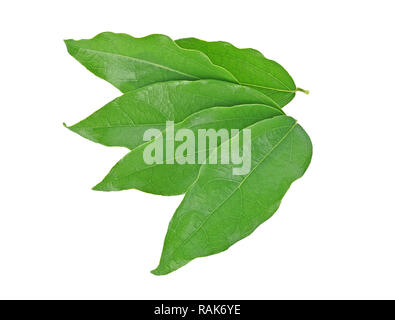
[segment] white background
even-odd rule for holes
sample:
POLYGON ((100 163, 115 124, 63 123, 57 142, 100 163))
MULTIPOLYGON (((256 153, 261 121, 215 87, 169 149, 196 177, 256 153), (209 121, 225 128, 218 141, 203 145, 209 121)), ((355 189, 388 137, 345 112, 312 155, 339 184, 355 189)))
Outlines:
POLYGON ((395 264, 394 149, 395 99, 394 88, 395 26, 393 1, 184 1, 69 1, 3 1, 0 5, 1 54, 0 65, 1 142, 0 243, 0 298, 149 299, 203 298, 207 299, 348 298, 395 298, 395 264), (148 272, 157 265, 169 220, 183 197, 152 196, 135 190, 110 193, 95 192, 90 190, 127 151, 120 148, 107 148, 84 139, 64 128, 61 123, 74 124, 120 94, 115 88, 86 70, 68 54, 62 40, 69 38, 89 38, 103 31, 124 32, 140 37, 153 33, 164 33, 175 39, 192 36, 204 39, 229 41, 239 47, 253 47, 279 62, 290 72, 298 86, 309 89, 310 95, 299 93, 285 111, 296 118, 310 135, 314 145, 313 161, 306 174, 291 187, 277 213, 250 236, 223 253, 195 261, 167 276, 157 277, 148 272))

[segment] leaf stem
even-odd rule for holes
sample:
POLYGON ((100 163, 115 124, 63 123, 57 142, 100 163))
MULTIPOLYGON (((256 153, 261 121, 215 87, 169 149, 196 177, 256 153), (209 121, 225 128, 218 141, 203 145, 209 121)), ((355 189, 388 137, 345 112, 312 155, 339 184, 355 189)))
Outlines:
POLYGON ((297 91, 303 92, 304 93, 308 95, 310 92, 311 91, 307 90, 297 87, 296 90, 297 91))

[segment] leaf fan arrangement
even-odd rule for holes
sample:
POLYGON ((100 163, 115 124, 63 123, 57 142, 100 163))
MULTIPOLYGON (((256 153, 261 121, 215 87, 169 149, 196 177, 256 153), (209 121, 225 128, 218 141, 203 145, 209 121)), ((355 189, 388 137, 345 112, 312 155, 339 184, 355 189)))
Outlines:
MULTIPOLYGON (((308 92, 295 86, 293 79, 281 65, 263 56, 259 51, 252 49, 240 49, 227 42, 208 42, 194 38, 174 40, 164 35, 154 34, 139 39, 129 35, 106 32, 86 40, 66 40, 67 51, 91 72, 117 87, 123 94, 80 122, 67 128, 90 140, 104 145, 126 147, 129 151, 93 189, 103 191, 137 189, 149 193, 167 196, 185 194, 169 225, 159 265, 151 272, 156 275, 164 275, 176 270, 196 258, 222 252, 238 241, 246 237, 276 212, 284 195, 292 183, 303 175, 309 165, 312 155, 312 145, 309 137, 295 119, 286 115, 282 108, 294 98, 297 91, 308 92), (174 121, 176 130, 187 129, 196 134, 199 129, 214 129, 241 130, 228 137, 230 143, 238 143, 247 128, 251 134, 251 169, 247 174, 233 175, 233 164, 209 163, 181 164, 173 160, 173 164, 155 163, 149 164, 144 161, 143 154, 147 145, 169 137, 166 127, 166 121, 174 121), (142 138, 147 129, 157 129, 161 133, 148 141, 142 138)), ((222 142, 210 147, 197 150, 206 158, 213 152, 221 154, 225 147, 222 142)), ((183 142, 176 141, 176 147, 183 142)))

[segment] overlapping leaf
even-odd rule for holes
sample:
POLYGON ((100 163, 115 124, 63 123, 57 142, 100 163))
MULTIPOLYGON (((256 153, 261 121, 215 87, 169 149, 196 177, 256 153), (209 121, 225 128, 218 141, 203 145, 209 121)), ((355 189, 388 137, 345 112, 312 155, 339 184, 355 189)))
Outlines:
POLYGON ((296 91, 305 91, 296 87, 294 81, 285 69, 281 65, 274 61, 266 58, 258 51, 250 48, 244 49, 240 49, 229 43, 221 41, 213 42, 208 42, 194 38, 176 39, 176 43, 183 48, 192 49, 200 51, 207 55, 213 63, 226 69, 237 79, 240 84, 251 86, 268 95, 280 105, 283 106, 290 102, 294 97, 296 91))
POLYGON ((292 183, 303 175, 311 160, 312 148, 309 137, 293 118, 285 116, 280 116, 258 122, 250 127, 252 140, 251 146, 252 164, 251 171, 245 175, 233 175, 233 165, 220 164, 214 165, 202 165, 197 179, 188 191, 179 207, 176 211, 169 225, 159 266, 152 272, 157 275, 167 274, 181 267, 196 258, 211 255, 225 250, 254 231, 259 225, 272 216, 279 206, 282 198, 292 183))
POLYGON ((175 80, 188 80, 213 79, 227 81, 250 86, 268 95, 282 107, 292 100, 296 91, 307 91, 297 88, 292 78, 284 68, 274 61, 266 58, 258 51, 253 49, 240 49, 226 42, 208 42, 194 38, 187 38, 174 41, 165 35, 155 34, 140 38, 136 38, 126 34, 103 32, 91 39, 74 40, 70 39, 65 41, 69 53, 90 71, 101 78, 111 83, 123 92, 125 92, 154 83, 175 80))
POLYGON ((198 111, 215 106, 231 106, 243 104, 253 104, 258 103, 276 107, 276 103, 264 94, 251 88, 227 82, 215 80, 201 80, 197 81, 175 81, 158 83, 131 91, 112 101, 85 119, 68 128, 84 137, 98 143, 109 146, 123 146, 131 149, 143 143, 143 134, 147 129, 155 128, 163 131, 166 121, 180 122, 190 115, 198 111))
MULTIPOLYGON (((207 157, 210 150, 210 142, 205 143, 200 146, 198 142, 199 130, 207 130, 211 129, 217 132, 224 129, 228 131, 228 137, 232 134, 231 129, 242 129, 252 124, 261 120, 285 114, 280 109, 264 105, 242 105, 231 107, 216 107, 203 110, 192 115, 178 124, 174 126, 174 133, 172 128, 170 128, 171 132, 164 131, 152 140, 137 147, 130 152, 116 164, 102 182, 97 185, 93 190, 110 191, 130 189, 138 189, 145 192, 163 195, 174 195, 183 194, 196 178, 201 165, 198 160, 207 157), (148 145, 158 143, 163 147, 162 157, 167 153, 166 142, 168 134, 172 135, 181 131, 188 128, 194 135, 193 143, 189 145, 195 147, 193 151, 194 155, 192 163, 182 163, 187 160, 183 155, 171 152, 171 158, 165 159, 158 163, 147 164, 144 158, 144 152, 148 145), (180 159, 176 159, 177 155, 180 159)), ((184 144, 190 142, 183 138, 179 141, 174 141, 174 150, 176 150, 184 144)), ((214 146, 218 146, 219 138, 214 146)))
POLYGON ((89 70, 99 77, 109 82, 122 91, 125 92, 158 82, 177 80, 215 79, 233 82, 238 82, 230 73, 223 68, 215 65, 203 53, 193 50, 184 49, 175 44, 173 40, 164 35, 154 34, 139 39, 126 34, 104 32, 91 39, 75 40, 70 39, 65 41, 69 53, 89 70))

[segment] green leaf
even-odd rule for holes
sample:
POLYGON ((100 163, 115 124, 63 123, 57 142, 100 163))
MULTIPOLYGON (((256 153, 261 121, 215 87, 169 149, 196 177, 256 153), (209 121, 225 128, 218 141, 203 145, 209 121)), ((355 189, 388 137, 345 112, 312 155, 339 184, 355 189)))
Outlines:
POLYGON ((173 121, 177 123, 183 120, 188 116, 200 110, 216 106, 232 106, 242 104, 253 104, 257 103, 277 107, 276 103, 264 94, 256 90, 228 82, 213 80, 201 80, 197 81, 176 81, 156 83, 127 93, 109 103, 85 119, 68 128, 86 138, 98 143, 109 146, 123 146, 131 149, 143 143, 143 133, 150 128, 164 129, 166 121, 173 121))
POLYGON ((130 35, 104 32, 91 39, 75 40, 65 40, 68 52, 91 72, 112 84, 123 92, 127 92, 153 83, 174 80, 188 80, 213 79, 237 82, 231 74, 222 67, 214 65, 203 53, 193 50, 184 49, 176 45, 174 41, 165 35, 155 34, 140 38, 135 38, 130 35))
MULTIPOLYGON (((252 124, 261 120, 285 114, 280 109, 264 105, 253 104, 249 105, 242 105, 231 107, 216 107, 203 110, 192 115, 174 126, 174 132, 176 133, 183 129, 189 129, 194 135, 193 145, 195 154, 193 163, 181 164, 172 151, 170 161, 175 164, 161 163, 157 163, 147 164, 144 160, 144 151, 148 145, 158 143, 163 146, 162 156, 166 154, 166 141, 168 136, 174 136, 173 130, 169 131, 164 130, 160 135, 148 142, 141 145, 130 152, 113 167, 110 172, 101 183, 94 187, 94 190, 107 191, 112 191, 130 189, 138 189, 145 192, 163 195, 176 195, 185 193, 187 189, 197 177, 201 164, 197 163, 199 158, 206 159, 210 148, 209 142, 199 146, 198 139, 198 130, 207 129, 213 129, 217 131, 221 129, 226 129, 230 137, 231 129, 242 129, 252 124)), ((174 141, 174 150, 177 150, 185 141, 174 141)), ((213 145, 215 148, 219 143, 218 138, 213 145)))
POLYGON ((169 225, 159 266, 152 272, 156 275, 162 275, 167 274, 181 267, 196 258, 215 254, 225 250, 238 241, 252 233, 259 225, 272 216, 279 206, 284 195, 292 183, 303 175, 310 162, 312 154, 311 142, 308 136, 292 117, 280 116, 270 119, 261 121, 249 127, 251 131, 251 171, 245 175, 233 175, 233 165, 203 165, 200 170, 198 178, 187 192, 181 204, 175 213, 169 225))
POLYGON ((266 58, 258 51, 253 49, 240 49, 229 43, 220 41, 216 42, 208 42, 194 38, 177 39, 175 43, 184 48, 198 50, 207 55, 213 63, 230 71, 240 84, 247 85, 253 87, 269 96, 281 106, 285 105, 293 99, 296 91, 306 91, 302 89, 296 88, 294 81, 285 69, 280 65, 274 61, 266 58))

